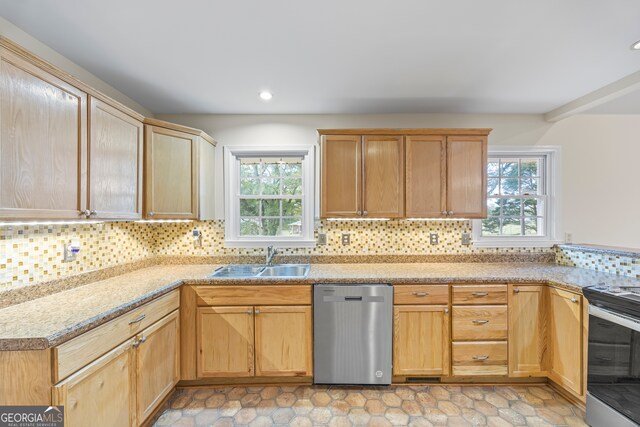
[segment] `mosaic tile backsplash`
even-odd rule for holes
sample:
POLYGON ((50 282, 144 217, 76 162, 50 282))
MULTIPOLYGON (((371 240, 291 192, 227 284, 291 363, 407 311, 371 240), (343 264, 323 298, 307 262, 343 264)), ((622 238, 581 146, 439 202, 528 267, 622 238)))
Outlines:
POLYGON ((604 252, 594 252, 577 248, 568 248, 565 246, 556 248, 556 264, 577 267, 612 274, 636 278, 640 278, 640 257, 628 256, 617 254, 615 250, 608 253, 604 252))
MULTIPOLYGON (((62 225, 17 225, 0 227, 0 289, 9 289, 130 262, 158 255, 221 256, 264 255, 264 249, 237 249, 224 247, 224 220, 169 223, 142 223, 126 222, 62 225), (73 239, 79 240, 81 249, 76 261, 62 263, 64 243, 73 239), (202 248, 194 248, 192 234, 194 227, 202 231, 202 248)), ((320 221, 317 230, 327 233, 328 244, 314 248, 294 249, 282 249, 281 253, 287 255, 452 255, 511 253, 539 253, 553 251, 549 249, 500 248, 494 249, 461 245, 461 234, 471 232, 471 222, 467 220, 453 221, 425 221, 392 220, 388 221, 320 221), (343 246, 340 241, 343 232, 351 233, 351 245, 343 246), (429 245, 429 233, 438 233, 439 245, 429 245)))

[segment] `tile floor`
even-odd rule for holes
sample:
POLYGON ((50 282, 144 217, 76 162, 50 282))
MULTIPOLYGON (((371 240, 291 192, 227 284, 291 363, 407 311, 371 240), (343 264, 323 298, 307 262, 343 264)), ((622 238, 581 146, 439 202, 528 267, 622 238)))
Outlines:
POLYGON ((154 425, 159 426, 314 426, 318 425, 339 426, 365 425, 372 426, 461 426, 484 425, 500 427, 505 426, 585 426, 583 412, 546 386, 415 386, 365 387, 282 386, 278 387, 219 387, 178 389, 154 425))

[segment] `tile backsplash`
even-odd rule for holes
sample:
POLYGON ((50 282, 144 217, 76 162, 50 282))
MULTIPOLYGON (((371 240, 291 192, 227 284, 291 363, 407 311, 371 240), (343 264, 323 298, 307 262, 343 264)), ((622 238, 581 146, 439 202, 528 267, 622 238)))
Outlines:
MULTIPOLYGON (((0 289, 14 288, 138 260, 157 255, 219 256, 264 255, 264 249, 241 249, 224 247, 224 220, 208 221, 153 223, 119 222, 109 223, 58 225, 22 225, 0 226, 0 289), (81 248, 76 261, 62 263, 64 243, 73 239, 79 240, 81 248), (202 248, 194 248, 192 234, 194 227, 202 231, 202 248)), ((281 254, 292 255, 454 255, 551 252, 551 249, 493 248, 479 248, 461 245, 461 234, 471 232, 471 222, 467 220, 453 221, 421 221, 401 220, 379 221, 323 221, 318 223, 316 230, 327 233, 327 245, 301 249, 282 249, 281 254), (351 233, 351 245, 343 246, 340 241, 342 233, 351 233), (439 245, 429 245, 429 233, 438 233, 439 245)))
POLYGON ((623 251, 612 250, 592 249, 588 247, 571 247, 567 244, 556 248, 556 264, 577 267, 606 273, 629 277, 640 278, 640 256, 627 254, 623 251))

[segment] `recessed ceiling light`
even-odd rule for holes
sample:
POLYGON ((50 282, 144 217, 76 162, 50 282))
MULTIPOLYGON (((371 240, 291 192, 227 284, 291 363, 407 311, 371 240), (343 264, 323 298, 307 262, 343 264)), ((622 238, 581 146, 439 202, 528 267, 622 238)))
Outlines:
POLYGON ((631 49, 634 50, 640 50, 640 40, 636 42, 631 45, 631 49))
POLYGON ((259 94, 259 96, 262 100, 267 101, 271 100, 273 96, 273 95, 271 92, 267 91, 261 91, 259 94))

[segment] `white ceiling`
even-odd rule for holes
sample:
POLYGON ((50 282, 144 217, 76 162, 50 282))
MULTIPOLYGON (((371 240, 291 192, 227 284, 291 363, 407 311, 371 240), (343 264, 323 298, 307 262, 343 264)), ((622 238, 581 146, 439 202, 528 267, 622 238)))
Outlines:
POLYGON ((209 0, 0 0, 0 15, 156 113, 391 113, 422 112, 463 113, 544 113, 640 69, 640 52, 629 50, 630 44, 640 38, 640 1, 634 0, 401 0, 241 0, 231 1, 209 0), (267 104, 256 96, 262 88, 272 90, 275 98, 267 104))

